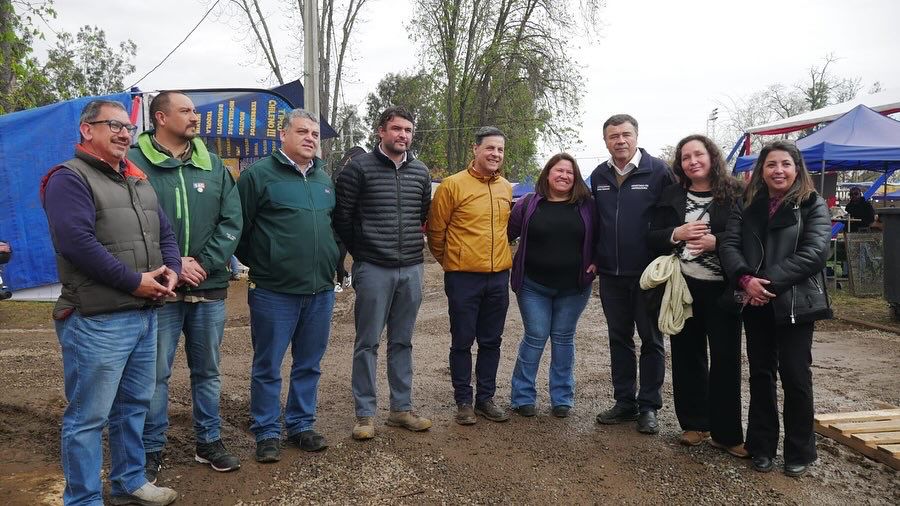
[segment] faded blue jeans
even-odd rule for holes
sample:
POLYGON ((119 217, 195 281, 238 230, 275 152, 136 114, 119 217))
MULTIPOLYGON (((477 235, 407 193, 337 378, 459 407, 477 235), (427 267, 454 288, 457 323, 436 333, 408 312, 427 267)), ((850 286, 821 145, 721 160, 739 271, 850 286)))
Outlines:
POLYGON ((277 292, 257 287, 249 289, 248 297, 251 319, 251 336, 254 353, 252 366, 250 399, 251 429, 257 442, 267 439, 281 437, 280 415, 281 367, 287 348, 291 346, 292 362, 287 402, 284 413, 284 423, 288 437, 313 428, 316 419, 317 391, 320 374, 320 362, 327 348, 335 297, 333 289, 310 295, 296 295, 277 292))
POLYGON ((185 353, 190 376, 195 437, 198 443, 209 443, 219 440, 221 420, 219 410, 221 384, 219 367, 221 342, 223 338, 225 319, 225 299, 206 302, 168 302, 158 312, 158 336, 155 390, 143 432, 145 452, 162 451, 167 442, 166 433, 169 426, 168 411, 168 385, 180 336, 184 333, 185 353))
POLYGON ((575 381, 574 370, 575 345, 574 338, 577 323, 589 299, 591 286, 566 292, 546 287, 533 281, 526 276, 517 295, 518 304, 524 327, 524 331, 511 381, 511 406, 536 405, 536 378, 542 354, 549 337, 551 344, 551 358, 549 374, 550 399, 552 406, 573 406, 575 381))
POLYGON ((63 416, 61 447, 61 460, 66 483, 63 499, 66 505, 83 504, 102 504, 102 486, 100 476, 103 458, 101 440, 104 427, 108 424, 111 465, 109 476, 112 495, 123 495, 135 491, 147 482, 144 473, 145 457, 141 435, 154 386, 157 328, 156 308, 115 312, 92 316, 83 316, 76 311, 63 321, 54 321, 62 350, 65 390, 68 405, 63 416))

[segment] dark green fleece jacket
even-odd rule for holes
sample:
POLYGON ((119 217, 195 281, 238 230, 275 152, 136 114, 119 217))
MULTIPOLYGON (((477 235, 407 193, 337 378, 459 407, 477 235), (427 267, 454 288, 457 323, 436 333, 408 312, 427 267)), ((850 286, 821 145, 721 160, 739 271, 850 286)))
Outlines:
POLYGON ((248 167, 239 178, 238 188, 242 204, 245 227, 236 253, 241 262, 250 268, 249 275, 251 282, 262 288, 282 293, 307 295, 333 289, 335 272, 339 254, 332 227, 332 214, 335 204, 334 184, 324 170, 324 162, 317 158, 304 176, 280 150, 248 167))

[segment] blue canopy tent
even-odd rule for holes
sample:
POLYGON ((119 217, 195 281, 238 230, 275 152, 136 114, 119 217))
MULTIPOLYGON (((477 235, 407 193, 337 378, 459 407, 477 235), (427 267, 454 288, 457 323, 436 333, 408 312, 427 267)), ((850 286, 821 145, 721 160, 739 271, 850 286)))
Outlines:
POLYGON ((524 181, 517 183, 513 183, 512 194, 514 200, 518 199, 522 197, 531 192, 534 192, 534 185, 530 178, 529 178, 524 181))
MULTIPOLYGON (((796 142, 809 169, 815 172, 826 170, 870 170, 884 172, 893 171, 900 167, 900 122, 878 113, 863 105, 859 105, 828 125, 796 142)), ((751 170, 756 161, 757 155, 753 154, 739 157, 735 166, 735 172, 743 172, 751 170)))
MULTIPOLYGON (((874 111, 863 105, 859 105, 826 126, 797 141, 796 145, 800 150, 810 172, 820 173, 823 189, 824 185, 825 172, 829 170, 868 170, 882 172, 881 176, 863 193, 866 198, 871 198, 888 179, 900 166, 900 122, 874 111)), ((758 155, 752 154, 738 158, 734 169, 735 173, 750 171, 756 162, 758 155)), ((833 226, 832 235, 838 233, 843 227, 843 223, 838 223, 833 226)))

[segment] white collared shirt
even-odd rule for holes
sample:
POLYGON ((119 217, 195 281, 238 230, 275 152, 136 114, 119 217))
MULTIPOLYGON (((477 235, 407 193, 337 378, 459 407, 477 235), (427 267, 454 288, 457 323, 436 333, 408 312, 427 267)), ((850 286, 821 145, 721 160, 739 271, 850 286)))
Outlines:
MULTIPOLYGON (((402 158, 400 162, 394 162, 395 164, 395 169, 399 169, 401 165, 407 161, 407 152, 404 152, 402 158)), ((380 153, 386 157, 390 158, 383 150, 380 142, 377 147, 380 153)))
POLYGON ((292 165, 301 175, 305 176, 309 169, 314 166, 314 159, 310 160, 306 167, 301 167, 288 156, 283 150, 279 149, 281 153, 292 165))
POLYGON ((635 154, 629 162, 621 170, 615 163, 613 157, 609 157, 608 163, 616 172, 620 176, 624 176, 628 174, 633 170, 638 167, 642 156, 640 149, 637 149, 635 154))

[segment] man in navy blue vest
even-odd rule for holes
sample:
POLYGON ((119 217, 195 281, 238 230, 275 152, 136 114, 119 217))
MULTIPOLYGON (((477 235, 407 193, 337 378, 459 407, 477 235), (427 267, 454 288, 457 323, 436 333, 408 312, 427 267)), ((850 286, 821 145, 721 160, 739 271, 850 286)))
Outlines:
POLYGON ((603 124, 604 139, 611 156, 609 160, 600 164, 590 176, 591 189, 596 205, 599 230, 596 236, 596 264, 599 277, 600 297, 608 326, 615 405, 597 416, 597 423, 614 424, 637 420, 639 433, 655 434, 659 431, 656 413, 662 404, 660 391, 664 379, 665 355, 661 333, 641 294, 638 284, 640 276, 653 257, 646 243, 651 210, 664 188, 673 182, 670 168, 665 163, 637 147, 638 123, 632 116, 617 113, 603 124), (637 384, 638 366, 635 356, 634 331, 636 325, 641 340, 639 389, 637 384))

